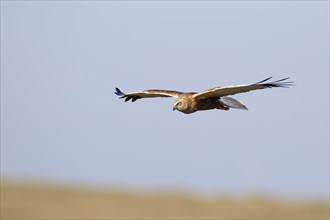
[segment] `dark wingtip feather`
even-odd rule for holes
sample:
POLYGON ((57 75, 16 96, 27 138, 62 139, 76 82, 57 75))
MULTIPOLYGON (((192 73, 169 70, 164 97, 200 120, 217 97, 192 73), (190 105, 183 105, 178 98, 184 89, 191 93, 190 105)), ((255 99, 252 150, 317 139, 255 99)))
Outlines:
MULTIPOLYGON (((119 96, 126 96, 125 95, 119 88, 115 88, 116 91, 114 93, 119 96)), ((122 98, 123 97, 121 97, 121 98, 122 98)))
MULTIPOLYGON (((272 88, 270 87, 276 87, 289 88, 289 87, 294 85, 293 83, 295 82, 291 81, 285 81, 287 80, 291 77, 288 77, 278 80, 268 83, 262 84, 264 86, 272 88)), ((262 82, 266 82, 264 81, 266 80, 262 81, 262 82)))
POLYGON ((138 99, 140 98, 138 97, 133 97, 132 100, 132 102, 134 102, 138 99))
POLYGON ((287 77, 273 82, 274 83, 281 82, 286 80, 290 78, 291 77, 287 77))
MULTIPOLYGON (((133 98, 129 96, 127 97, 125 97, 125 102, 129 101, 129 100, 133 98)), ((123 98, 124 98, 124 97, 123 96, 123 98)))
POLYGON ((260 84, 269 80, 274 77, 271 77, 273 76, 269 77, 261 81, 256 83, 256 84, 260 84))
POLYGON ((123 99, 123 97, 125 102, 132 100, 130 101, 134 102, 142 97, 132 95, 128 95, 122 92, 119 88, 115 88, 115 92, 114 93, 119 96, 121 96, 118 98, 123 99))

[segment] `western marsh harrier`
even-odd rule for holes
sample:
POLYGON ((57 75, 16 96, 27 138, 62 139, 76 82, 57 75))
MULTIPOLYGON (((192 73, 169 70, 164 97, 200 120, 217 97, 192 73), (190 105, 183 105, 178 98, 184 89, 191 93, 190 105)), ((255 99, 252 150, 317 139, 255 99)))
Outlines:
POLYGON ((140 92, 124 93, 117 88, 115 94, 121 98, 125 98, 125 102, 131 100, 134 102, 139 99, 145 98, 166 97, 174 97, 175 99, 173 106, 173 111, 176 110, 188 114, 198 111, 215 109, 226 110, 233 108, 239 109, 248 110, 246 106, 242 104, 238 101, 228 96, 251 91, 256 90, 275 87, 282 87, 287 88, 292 85, 293 82, 287 81, 290 77, 279 80, 271 82, 265 82, 273 78, 271 77, 254 84, 246 85, 228 86, 211 88, 204 91, 198 93, 194 92, 187 92, 189 93, 167 90, 145 90, 140 92))

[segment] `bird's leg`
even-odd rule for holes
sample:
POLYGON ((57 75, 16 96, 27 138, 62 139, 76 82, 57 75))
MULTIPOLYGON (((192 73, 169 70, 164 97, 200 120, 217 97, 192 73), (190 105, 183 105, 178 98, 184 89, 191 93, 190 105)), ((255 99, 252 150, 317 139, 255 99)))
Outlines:
POLYGON ((225 110, 226 110, 226 111, 230 109, 230 108, 224 105, 223 103, 219 102, 216 108, 216 109, 225 110))
POLYGON ((225 106, 218 106, 217 109, 223 110, 227 110, 225 111, 229 110, 229 107, 225 106))

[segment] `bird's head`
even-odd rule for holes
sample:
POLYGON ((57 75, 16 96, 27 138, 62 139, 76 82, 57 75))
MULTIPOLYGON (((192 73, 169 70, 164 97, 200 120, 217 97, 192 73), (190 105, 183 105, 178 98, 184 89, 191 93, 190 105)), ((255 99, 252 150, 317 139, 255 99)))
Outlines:
POLYGON ((176 110, 183 112, 184 111, 188 108, 188 104, 187 100, 180 98, 178 98, 174 101, 173 106, 173 111, 176 110))

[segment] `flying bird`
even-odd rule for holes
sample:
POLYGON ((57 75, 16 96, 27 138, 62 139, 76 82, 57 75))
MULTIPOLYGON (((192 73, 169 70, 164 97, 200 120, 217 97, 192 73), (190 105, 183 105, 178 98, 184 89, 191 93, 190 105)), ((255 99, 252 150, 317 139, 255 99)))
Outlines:
POLYGON ((227 86, 211 88, 201 92, 183 92, 167 90, 162 90, 156 89, 140 91, 140 92, 123 93, 120 89, 116 88, 115 94, 121 97, 118 98, 124 98, 126 102, 130 100, 134 102, 139 99, 145 98, 166 97, 174 97, 173 110, 177 110, 186 114, 190 114, 199 111, 215 109, 224 110, 228 110, 231 108, 241 109, 244 110, 248 110, 246 106, 241 103, 233 98, 227 96, 229 96, 250 91, 268 88, 279 87, 287 88, 293 85, 291 81, 287 81, 290 77, 271 82, 267 82, 273 77, 270 77, 257 83, 246 85, 227 86))

